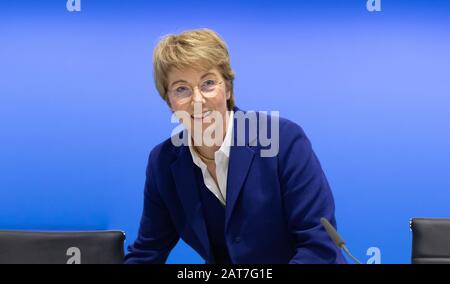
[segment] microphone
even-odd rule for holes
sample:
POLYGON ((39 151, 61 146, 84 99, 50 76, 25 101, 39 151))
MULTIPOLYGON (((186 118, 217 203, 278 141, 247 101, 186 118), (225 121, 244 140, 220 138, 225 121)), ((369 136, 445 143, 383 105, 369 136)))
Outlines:
POLYGON ((327 219, 322 217, 320 221, 322 225, 325 229, 329 236, 333 241, 335 244, 339 249, 343 249, 346 254, 357 264, 361 264, 361 263, 357 258, 352 255, 346 246, 344 241, 337 232, 336 230, 330 223, 327 219))

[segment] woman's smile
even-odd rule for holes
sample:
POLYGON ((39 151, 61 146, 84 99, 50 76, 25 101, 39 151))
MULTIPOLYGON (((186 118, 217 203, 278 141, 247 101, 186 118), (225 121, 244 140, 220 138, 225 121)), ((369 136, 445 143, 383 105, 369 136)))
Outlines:
POLYGON ((202 120, 211 115, 212 113, 212 111, 210 110, 206 111, 201 113, 193 114, 192 113, 191 118, 195 119, 202 120))

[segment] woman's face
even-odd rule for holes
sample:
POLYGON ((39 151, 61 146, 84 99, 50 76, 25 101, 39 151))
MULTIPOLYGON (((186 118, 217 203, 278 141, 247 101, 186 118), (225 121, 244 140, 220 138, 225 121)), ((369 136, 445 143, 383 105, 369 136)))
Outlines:
POLYGON ((207 128, 223 127, 223 135, 225 135, 226 126, 227 101, 230 97, 230 92, 227 88, 227 83, 216 68, 204 71, 190 68, 181 69, 172 68, 168 74, 168 98, 172 109, 187 129, 194 133, 204 133, 207 128), (215 118, 219 114, 224 122, 218 125, 215 118), (214 127, 208 127, 213 123, 215 123, 214 127))

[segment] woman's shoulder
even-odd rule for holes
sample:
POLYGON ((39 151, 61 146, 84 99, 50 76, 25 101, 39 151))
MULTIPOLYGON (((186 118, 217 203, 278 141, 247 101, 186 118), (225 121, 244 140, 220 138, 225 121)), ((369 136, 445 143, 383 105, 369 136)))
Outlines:
POLYGON ((259 122, 259 126, 266 122, 269 133, 274 134, 276 131, 280 138, 295 137, 306 137, 305 133, 301 125, 294 121, 280 115, 279 111, 273 111, 269 112, 265 111, 257 111, 257 115, 259 122))
POLYGON ((280 132, 284 132, 294 134, 304 134, 303 128, 297 123, 285 117, 281 116, 279 111, 247 111, 236 108, 235 110, 235 117, 240 118, 248 119, 252 117, 252 114, 254 114, 254 117, 257 118, 259 124, 267 123, 267 128, 270 129, 277 127, 280 132), (236 115, 237 111, 238 115, 236 115))
POLYGON ((301 137, 305 136, 305 133, 302 127, 297 123, 293 121, 286 118, 280 117, 280 133, 291 136, 301 136, 301 137))
MULTIPOLYGON (((243 113, 237 113, 235 123, 240 124, 244 123, 245 119, 253 120, 254 118, 256 123, 249 123, 245 122, 244 127, 235 126, 238 131, 236 141, 248 140, 254 151, 260 152, 260 155, 264 157, 277 157, 284 156, 294 147, 302 147, 302 145, 307 145, 309 142, 303 129, 299 124, 287 118, 280 116, 279 111, 245 111, 237 110, 243 113), (243 129, 245 129, 245 135, 240 135, 239 131, 243 129), (252 127, 257 129, 249 129, 246 127, 252 127), (246 137, 239 139, 239 136, 246 137)), ((239 145, 243 145, 242 141, 239 145)), ((308 149, 303 147, 306 151, 308 149)))
POLYGON ((172 163, 178 156, 180 149, 180 147, 175 147, 174 142, 175 136, 182 136, 182 133, 178 133, 171 137, 154 146, 149 155, 149 162, 154 162, 160 166, 172 163))

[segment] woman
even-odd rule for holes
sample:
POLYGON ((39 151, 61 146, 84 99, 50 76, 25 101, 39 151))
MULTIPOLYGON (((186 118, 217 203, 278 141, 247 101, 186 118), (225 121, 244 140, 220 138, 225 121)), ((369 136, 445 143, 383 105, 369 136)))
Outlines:
POLYGON ((319 222, 322 216, 335 225, 333 197, 321 167, 302 128, 288 120, 260 113, 243 112, 234 105, 233 83, 234 77, 225 43, 215 32, 207 29, 199 29, 165 37, 157 45, 153 53, 155 83, 160 95, 181 122, 185 129, 158 145, 151 151, 147 167, 144 200, 144 207, 138 236, 125 258, 125 263, 164 263, 180 237, 203 257, 207 263, 345 263, 344 259, 319 222), (260 143, 268 132, 270 138, 276 137, 274 155, 267 155, 267 144, 260 143))

